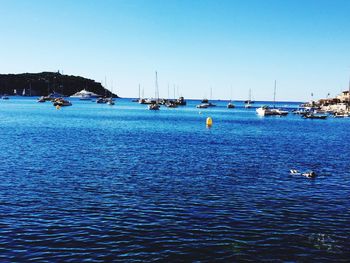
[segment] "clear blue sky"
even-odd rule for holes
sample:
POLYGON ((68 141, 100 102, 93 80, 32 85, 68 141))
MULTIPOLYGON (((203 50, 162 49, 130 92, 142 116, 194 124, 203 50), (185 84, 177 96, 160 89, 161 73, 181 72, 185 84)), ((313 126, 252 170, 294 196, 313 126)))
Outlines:
POLYGON ((273 82, 277 79, 277 100, 308 100, 312 91, 316 98, 325 97, 329 91, 333 96, 348 87, 350 72, 350 1, 332 0, 245 0, 237 1, 211 0, 139 0, 108 1, 90 0, 34 0, 30 1, 0 0, 0 73, 34 72, 63 70, 64 74, 85 76, 102 82, 106 75, 109 88, 113 85, 113 90, 122 97, 136 97, 138 93, 138 83, 145 91, 145 96, 152 96, 154 92, 154 70, 158 71, 159 76, 160 96, 167 97, 168 83, 172 94, 174 84, 179 89, 179 93, 188 98, 196 98, 209 97, 211 86, 213 91, 213 98, 229 99, 231 85, 234 99, 246 99, 251 88, 254 100, 271 100, 273 96, 273 82))

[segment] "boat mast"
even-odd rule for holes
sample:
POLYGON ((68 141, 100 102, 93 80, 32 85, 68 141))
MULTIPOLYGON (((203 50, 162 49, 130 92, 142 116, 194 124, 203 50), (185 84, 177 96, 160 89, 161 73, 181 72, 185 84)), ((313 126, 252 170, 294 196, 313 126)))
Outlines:
POLYGON ((112 79, 111 85, 110 94, 111 98, 113 98, 114 82, 112 79))
POLYGON ((140 99, 140 83, 138 86, 138 96, 139 94, 138 98, 140 99))
POLYGON ((349 77, 349 81, 348 94, 348 111, 350 111, 350 79, 349 77))
POLYGON ((105 82, 104 93, 104 97, 106 97, 107 81, 107 77, 105 75, 105 82))
POLYGON ((155 98, 157 99, 157 103, 159 103, 159 97, 158 82, 157 71, 155 71, 155 98))
POLYGON ((274 95, 273 108, 275 108, 275 104, 276 92, 276 81, 275 79, 274 86, 274 95))
POLYGON ((169 86, 169 82, 168 84, 168 88, 167 86, 168 90, 167 88, 168 94, 168 100, 170 100, 169 86))

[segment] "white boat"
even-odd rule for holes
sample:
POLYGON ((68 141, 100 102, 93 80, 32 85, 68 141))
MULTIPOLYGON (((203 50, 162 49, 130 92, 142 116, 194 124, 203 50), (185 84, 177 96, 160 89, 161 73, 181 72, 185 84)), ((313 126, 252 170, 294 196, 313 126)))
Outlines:
POLYGON ((90 100, 93 98, 89 95, 82 95, 82 96, 78 98, 81 100, 90 100))
POLYGON ((279 109, 271 108, 268 106, 263 106, 257 109, 256 110, 257 114, 261 116, 286 116, 288 113, 288 111, 284 111, 279 109))
POLYGON ((204 99, 200 102, 202 103, 196 106, 198 108, 205 108, 212 107, 216 107, 216 104, 211 103, 208 99, 204 99))
POLYGON ((209 103, 202 103, 198 105, 197 104, 196 108, 208 108, 209 107, 209 103))
POLYGON ((46 100, 44 96, 41 96, 41 97, 37 99, 37 102, 41 103, 46 102, 46 100))
POLYGON ((165 105, 166 107, 171 108, 177 108, 178 106, 176 103, 176 102, 170 100, 166 102, 165 105))
POLYGON ((110 105, 115 105, 115 103, 113 99, 114 98, 108 98, 107 100, 107 104, 110 105))
POLYGON ((84 89, 80 91, 75 93, 76 94, 71 95, 70 97, 74 98, 78 98, 82 100, 89 100, 93 98, 96 98, 101 97, 99 95, 92 92, 88 91, 85 89, 84 89))
POLYGON ((274 93, 273 108, 269 108, 271 107, 264 105, 266 106, 259 107, 261 108, 256 109, 257 114, 261 116, 284 116, 288 115, 288 111, 284 111, 280 109, 276 109, 275 107, 276 89, 276 80, 275 82, 274 89, 274 93))

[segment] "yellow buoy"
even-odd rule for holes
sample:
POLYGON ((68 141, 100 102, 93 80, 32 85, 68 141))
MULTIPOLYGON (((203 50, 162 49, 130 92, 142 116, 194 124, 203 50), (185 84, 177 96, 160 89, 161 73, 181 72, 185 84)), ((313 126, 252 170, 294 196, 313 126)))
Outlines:
POLYGON ((207 117, 206 121, 206 125, 209 127, 211 127, 213 123, 212 118, 211 117, 207 117))

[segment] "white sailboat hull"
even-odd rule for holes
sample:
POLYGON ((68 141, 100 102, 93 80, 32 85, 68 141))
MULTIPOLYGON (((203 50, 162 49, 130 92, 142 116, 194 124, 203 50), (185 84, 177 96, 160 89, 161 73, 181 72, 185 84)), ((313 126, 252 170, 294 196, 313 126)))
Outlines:
POLYGON ((256 111, 258 115, 263 116, 284 116, 288 114, 288 111, 284 111, 279 109, 272 109, 264 107, 261 107, 256 110, 256 111))

